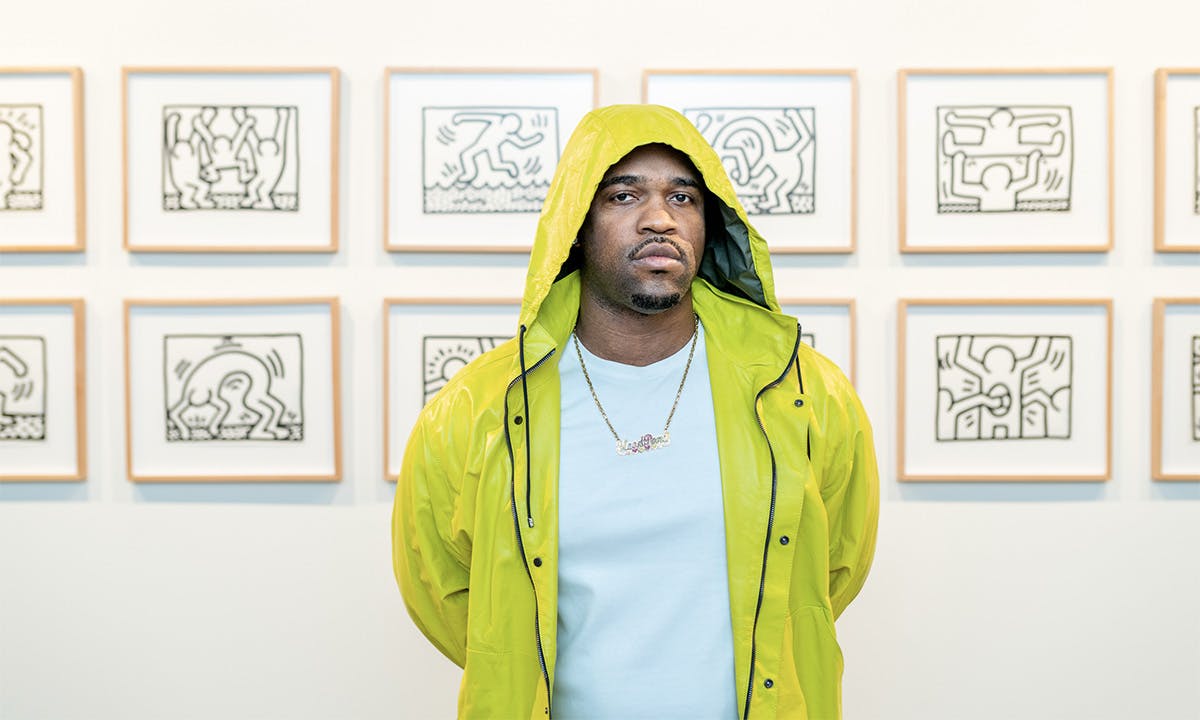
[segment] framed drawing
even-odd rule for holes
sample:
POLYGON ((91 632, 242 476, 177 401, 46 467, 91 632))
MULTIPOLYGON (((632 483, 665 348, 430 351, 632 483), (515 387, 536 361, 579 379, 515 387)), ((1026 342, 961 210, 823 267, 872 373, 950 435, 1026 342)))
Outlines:
POLYGON ((898 77, 899 140, 899 236, 901 252, 1105 252, 1113 243, 1113 76, 1111 68, 1076 69, 900 69, 898 77))
POLYGON ((752 223, 763 233, 773 253, 848 253, 854 251, 856 230, 857 78, 855 70, 647 70, 643 72, 642 101, 674 107, 692 121, 717 152, 752 223))
POLYGON ((598 104, 598 71, 594 69, 539 69, 517 70, 483 69, 388 68, 384 79, 385 111, 384 240, 387 251, 502 252, 527 252, 532 242, 539 213, 563 147, 580 118, 598 104))
POLYGON ((48 252, 81 251, 85 244, 85 213, 83 91, 82 71, 76 67, 59 68, 0 68, 0 252, 48 252))
POLYGON ((1200 297, 1192 298, 1158 298, 1154 303, 1152 394, 1152 475, 1155 480, 1200 480, 1200 297))
POLYGON ((1200 252, 1200 68, 1159 68, 1155 75, 1155 249, 1160 252, 1200 252))
POLYGON ((330 298, 207 300, 125 300, 126 445, 128 478, 137 482, 271 481, 337 481, 341 479, 341 440, 338 300, 330 298))
POLYGON ((338 245, 338 182, 340 75, 335 68, 265 68, 125 67, 123 71, 123 148, 124 248, 133 251, 174 252, 334 252, 338 245))
POLYGON ((86 478, 86 374, 84 332, 84 301, 80 299, 0 299, 0 481, 76 481, 86 478))
POLYGON ((1111 477, 1112 340, 1111 301, 1103 299, 939 300, 901 300, 899 304, 898 423, 898 476, 901 481, 1104 481, 1111 477))
POLYGON ((856 359, 856 334, 855 301, 851 299, 778 299, 784 313, 798 317, 801 327, 801 340, 834 362, 853 383, 855 379, 856 359))
POLYGON ((384 301, 384 468, 387 479, 394 482, 398 476, 407 439, 421 409, 454 374, 472 360, 514 336, 520 309, 520 299, 482 299, 392 298, 384 301))

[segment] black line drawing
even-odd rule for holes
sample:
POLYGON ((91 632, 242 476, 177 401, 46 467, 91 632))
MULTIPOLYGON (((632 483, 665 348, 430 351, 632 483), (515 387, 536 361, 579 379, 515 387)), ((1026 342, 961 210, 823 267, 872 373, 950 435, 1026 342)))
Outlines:
POLYGON ((1193 112, 1194 117, 1193 138, 1193 153, 1194 167, 1193 190, 1194 214, 1200 214, 1200 106, 1195 106, 1193 112))
POLYGON ((1191 377, 1192 395, 1192 439, 1200 442, 1200 335, 1192 337, 1191 377))
POLYGON ((163 108, 163 207, 165 211, 224 210, 299 211, 299 119, 297 106, 168 105, 163 108))
POLYGON ((300 334, 230 334, 226 335, 165 335, 163 350, 163 370, 165 386, 165 425, 167 441, 300 441, 304 439, 303 387, 303 344, 300 334))
POLYGON ((768 108, 726 107, 684 109, 683 114, 688 117, 716 151, 727 171, 740 201, 749 215, 770 214, 810 214, 815 212, 816 152, 815 107, 786 107, 768 108))
POLYGON ((42 106, 37 104, 0 104, 0 210, 39 210, 43 208, 43 187, 44 157, 42 106))
POLYGON ((0 440, 46 440, 46 365, 45 338, 38 336, 18 336, 0 335, 0 440))
POLYGON ((1069 211, 1071 202, 1074 139, 1072 109, 1068 106, 941 106, 937 107, 937 138, 936 145, 938 213, 1069 211))
POLYGON ((423 213, 428 214, 459 213, 503 213, 540 212, 558 159, 559 146, 558 109, 551 107, 515 107, 481 106, 477 107, 423 107, 422 114, 423 213))
POLYGON ((422 406, 428 402, 450 379, 459 370, 475 358, 509 340, 512 336, 425 336, 422 343, 423 393, 422 406))
POLYGON ((802 342, 815 349, 815 335, 811 333, 807 333, 801 332, 801 342, 802 342))
POLYGON ((1073 338, 1059 335, 989 335, 955 334, 936 336, 937 397, 936 406, 936 440, 941 441, 979 440, 1009 440, 1043 438, 1069 439, 1071 432, 1071 405, 1073 366, 1073 338))

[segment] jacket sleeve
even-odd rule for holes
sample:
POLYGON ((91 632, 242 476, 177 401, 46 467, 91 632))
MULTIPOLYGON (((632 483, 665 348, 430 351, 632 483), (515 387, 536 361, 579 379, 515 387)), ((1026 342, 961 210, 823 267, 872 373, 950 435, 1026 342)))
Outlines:
POLYGON ((879 480, 872 432, 869 421, 859 399, 847 382, 845 387, 838 427, 832 428, 838 435, 834 442, 838 451, 828 454, 821 492, 827 514, 829 531, 829 588, 832 610, 835 618, 841 614, 862 588, 874 556, 879 506, 879 480))
POLYGON ((443 654, 460 667, 465 665, 469 574, 469 551, 452 542, 452 524, 459 498, 458 489, 445 471, 440 449, 430 444, 431 436, 440 438, 441 433, 430 432, 424 413, 409 439, 397 485, 392 522, 394 572, 408 611, 418 628, 443 654))

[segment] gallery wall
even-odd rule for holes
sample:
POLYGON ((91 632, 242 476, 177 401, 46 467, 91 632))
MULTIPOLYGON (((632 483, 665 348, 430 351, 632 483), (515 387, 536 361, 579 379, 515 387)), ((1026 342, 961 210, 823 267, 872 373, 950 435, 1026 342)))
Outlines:
POLYGON ((384 69, 389 66, 598 68, 600 103, 638 102, 643 68, 856 68, 859 84, 857 249, 851 254, 777 255, 773 263, 781 297, 856 299, 857 386, 875 426, 883 495, 878 550, 871 578, 837 626, 847 665, 844 688, 847 718, 880 718, 1196 718, 1200 702, 1200 483, 1151 481, 1151 308, 1154 297, 1200 296, 1200 253, 1156 254, 1153 247, 1153 72, 1158 67, 1200 67, 1195 41, 1200 6, 1159 0, 1138 5, 1014 2, 990 5, 954 2, 608 4, 535 2, 383 5, 352 0, 335 4, 217 3, 202 7, 127 0, 117 5, 29 3, 8 9, 0 66, 79 65, 84 75, 87 238, 83 253, 0 253, 0 297, 85 297, 88 478, 70 483, 0 483, 0 718, 451 718, 459 674, 410 625, 390 575, 389 518, 393 489, 383 474, 384 297, 512 297, 521 292, 525 255, 398 253, 383 249, 384 69), (131 253, 122 249, 121 72, 122 65, 331 66, 341 69, 340 249, 332 254, 131 253), (902 67, 1114 67, 1114 247, 1095 253, 901 254, 898 239, 896 71, 902 67), (123 361, 123 299, 339 297, 343 439, 341 483, 227 484, 133 484, 126 475, 123 361), (1104 483, 897 482, 897 301, 902 298, 1101 298, 1113 300, 1112 478, 1104 483))

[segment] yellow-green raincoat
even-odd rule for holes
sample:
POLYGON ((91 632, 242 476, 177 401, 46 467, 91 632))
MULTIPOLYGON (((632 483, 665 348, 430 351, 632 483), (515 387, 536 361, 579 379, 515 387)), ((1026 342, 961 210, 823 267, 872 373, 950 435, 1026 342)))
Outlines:
MULTIPOLYGON (((688 154, 716 199, 717 221, 709 220, 708 246, 692 289, 694 308, 704 325, 723 486, 730 605, 740 714, 750 718, 839 719, 842 658, 832 623, 862 587, 873 555, 878 507, 878 478, 870 426, 851 385, 831 362, 800 341, 797 320, 779 313, 765 240, 750 226, 718 157, 687 119, 674 111, 656 106, 612 106, 587 114, 567 144, 545 202, 531 256, 517 336, 461 370, 422 412, 409 440, 397 489, 393 521, 394 569, 408 609, 421 631, 464 672, 459 701, 460 718, 544 720, 553 713, 552 689, 556 661, 557 515, 560 392, 557 362, 577 319, 581 282, 567 257, 604 171, 639 145, 664 142, 688 154)), ((647 592, 660 592, 647 577, 647 592)))

